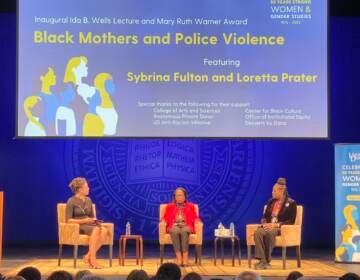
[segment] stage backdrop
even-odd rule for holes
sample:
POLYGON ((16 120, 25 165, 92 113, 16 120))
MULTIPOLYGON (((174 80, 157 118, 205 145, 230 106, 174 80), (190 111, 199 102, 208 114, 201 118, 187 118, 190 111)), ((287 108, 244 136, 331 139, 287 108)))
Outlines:
POLYGON ((360 233, 359 229, 360 215, 360 144, 337 144, 335 147, 335 182, 336 226, 335 230, 336 236, 336 243, 335 260, 341 262, 360 262, 360 233))
POLYGON ((205 223, 205 239, 212 240, 214 227, 221 221, 227 225, 231 222, 236 222, 236 230, 244 242, 245 224, 259 221, 263 207, 270 195, 273 184, 278 176, 287 177, 290 195, 300 204, 304 205, 304 217, 303 238, 304 246, 319 246, 334 247, 334 161, 333 142, 360 142, 359 111, 356 104, 360 104, 359 85, 356 81, 360 71, 354 61, 359 61, 360 38, 354 37, 360 27, 359 19, 331 19, 331 58, 331 111, 332 141, 276 141, 175 139, 171 140, 152 139, 146 140, 89 140, 32 139, 24 140, 14 139, 15 132, 16 52, 16 15, 0 15, 0 58, 2 69, 0 83, 0 185, 5 193, 4 226, 4 241, 8 244, 57 242, 56 203, 66 201, 71 195, 68 184, 72 177, 80 175, 89 178, 91 189, 91 196, 99 207, 99 218, 115 222, 117 235, 124 232, 126 220, 131 220, 134 232, 143 234, 146 239, 157 240, 156 224, 158 219, 157 204, 169 200, 174 187, 181 184, 189 190, 191 202, 200 203, 200 211, 205 223))

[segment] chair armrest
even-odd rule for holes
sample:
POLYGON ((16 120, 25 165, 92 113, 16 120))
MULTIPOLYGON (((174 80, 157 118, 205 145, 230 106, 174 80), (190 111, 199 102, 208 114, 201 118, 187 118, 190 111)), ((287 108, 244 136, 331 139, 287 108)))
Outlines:
POLYGON ((301 243, 301 226, 299 225, 282 225, 281 228, 281 239, 284 246, 299 246, 301 243))
POLYGON ((163 220, 159 222, 159 237, 164 236, 162 235, 166 234, 166 222, 163 220))
POLYGON ((196 235, 198 233, 202 233, 203 231, 203 222, 201 220, 197 220, 196 222, 195 220, 194 227, 196 235))
POLYGON ((58 231, 59 237, 59 244, 72 245, 78 244, 79 242, 79 234, 80 236, 79 229, 79 224, 65 223, 60 223, 59 226, 59 233, 58 231))
POLYGON ((257 230, 260 225, 261 224, 249 224, 247 225, 246 226, 246 241, 247 245, 255 245, 254 238, 254 234, 256 230, 257 230))
POLYGON ((203 242, 203 222, 201 220, 197 220, 196 222, 195 220, 194 227, 195 233, 196 235, 195 244, 200 244, 200 246, 203 242))
POLYGON ((159 234, 159 243, 162 244, 166 244, 166 222, 163 220, 159 222, 159 230, 158 228, 159 234))
POLYGON ((109 236, 110 245, 114 244, 113 243, 114 237, 114 224, 112 223, 102 223, 102 226, 106 228, 108 230, 109 236))

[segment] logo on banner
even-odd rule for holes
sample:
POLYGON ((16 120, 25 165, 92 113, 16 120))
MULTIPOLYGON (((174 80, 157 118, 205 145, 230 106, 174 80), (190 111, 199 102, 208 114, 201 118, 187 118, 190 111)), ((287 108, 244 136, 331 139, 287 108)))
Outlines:
POLYGON ((360 153, 348 153, 349 158, 351 162, 357 161, 360 160, 360 153))

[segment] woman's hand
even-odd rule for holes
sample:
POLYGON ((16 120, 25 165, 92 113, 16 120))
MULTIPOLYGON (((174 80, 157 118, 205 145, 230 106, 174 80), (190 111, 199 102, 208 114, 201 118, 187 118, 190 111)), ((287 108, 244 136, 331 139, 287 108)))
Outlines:
POLYGON ((84 224, 89 223, 93 223, 95 220, 95 218, 92 218, 88 217, 84 219, 82 219, 83 223, 86 223, 84 224))
POLYGON ((275 228, 279 228, 279 224, 277 223, 265 223, 261 226, 266 230, 264 231, 270 231, 270 230, 275 228))

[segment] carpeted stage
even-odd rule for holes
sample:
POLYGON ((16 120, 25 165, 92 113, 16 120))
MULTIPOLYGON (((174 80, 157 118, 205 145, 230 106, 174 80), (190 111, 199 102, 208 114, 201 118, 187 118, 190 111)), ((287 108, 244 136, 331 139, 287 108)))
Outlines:
MULTIPOLYGON (((272 262, 272 269, 264 270, 256 270, 257 273, 268 279, 282 279, 292 271, 297 270, 301 272, 308 278, 325 279, 332 278, 336 278, 347 272, 360 272, 359 264, 341 264, 333 262, 333 255, 326 250, 311 250, 307 249, 302 251, 302 267, 298 270, 294 256, 290 252, 286 270, 282 270, 282 264, 279 252, 275 252, 274 259, 272 262)), ((88 269, 79 256, 78 265, 74 270, 70 247, 65 253, 61 267, 57 267, 56 247, 44 248, 9 249, 5 251, 5 255, 1 265, 0 271, 7 276, 14 275, 22 268, 26 266, 36 266, 45 277, 55 270, 62 269, 73 273, 79 270, 88 269)), ((127 259, 124 266, 119 266, 117 256, 117 247, 114 248, 113 268, 109 268, 107 256, 107 248, 102 248, 99 260, 104 269, 96 270, 91 270, 94 274, 102 276, 108 279, 124 279, 129 272, 134 269, 143 269, 150 275, 154 275, 159 267, 160 263, 158 256, 158 249, 156 245, 145 246, 145 257, 143 266, 137 265, 134 259, 133 248, 130 246, 127 251, 127 259)), ((246 254, 242 254, 241 266, 236 262, 233 268, 231 264, 231 258, 227 254, 223 266, 219 258, 216 266, 214 265, 212 252, 212 248, 205 248, 201 266, 195 265, 192 251, 191 253, 190 266, 182 268, 182 275, 192 271, 200 273, 206 280, 216 276, 225 279, 232 279, 241 272, 247 270, 254 270, 248 268, 246 254)), ((169 247, 166 251, 166 256, 165 261, 172 261, 172 253, 169 247)), ((80 253, 83 253, 85 249, 83 247, 80 253)), ((243 253, 246 253, 243 247, 243 253)))

